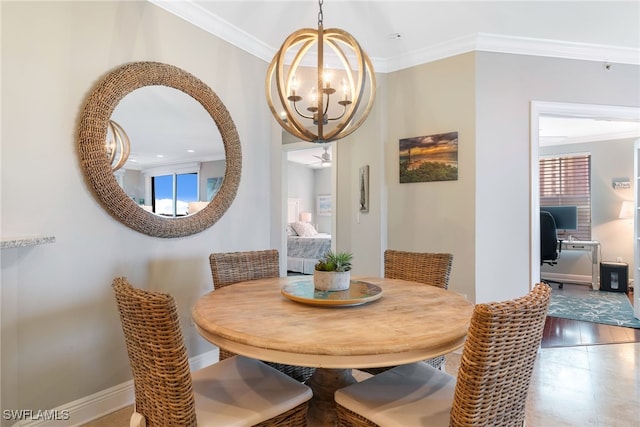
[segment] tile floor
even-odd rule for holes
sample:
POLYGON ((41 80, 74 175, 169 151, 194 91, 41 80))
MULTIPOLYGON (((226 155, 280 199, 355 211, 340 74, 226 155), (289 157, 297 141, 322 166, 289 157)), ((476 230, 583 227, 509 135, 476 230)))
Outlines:
MULTIPOLYGON (((640 342, 619 344, 549 348, 540 349, 538 356, 528 399, 526 413, 526 427, 625 427, 640 426, 640 342)), ((128 407, 93 422, 84 425, 86 427, 127 427, 132 407, 128 407)), ((459 352, 447 356, 446 370, 452 373, 456 371, 459 361, 459 352)))
POLYGON ((555 427, 572 426, 623 427, 640 426, 640 343, 625 343, 619 344, 550 348, 541 349, 538 356, 527 403, 526 419, 528 427, 555 427))

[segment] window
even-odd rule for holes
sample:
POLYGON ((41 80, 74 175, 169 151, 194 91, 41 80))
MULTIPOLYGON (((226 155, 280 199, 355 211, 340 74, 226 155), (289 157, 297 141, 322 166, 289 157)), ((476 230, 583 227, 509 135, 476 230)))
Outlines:
POLYGON ((185 173, 183 174, 176 174, 153 176, 151 182, 153 206, 153 212, 160 215, 173 217, 178 216, 184 216, 188 214, 188 203, 198 201, 198 173, 185 173))
POLYGON ((577 231, 567 232, 579 240, 591 240, 591 207, 590 178, 590 154, 555 157, 544 157, 539 160, 540 170, 540 206, 577 206, 578 217, 577 222, 577 231))

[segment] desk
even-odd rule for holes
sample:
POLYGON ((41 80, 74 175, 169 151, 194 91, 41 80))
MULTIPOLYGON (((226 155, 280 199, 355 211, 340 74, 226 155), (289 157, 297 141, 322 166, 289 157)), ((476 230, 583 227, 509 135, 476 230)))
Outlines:
POLYGON ((585 251, 591 253, 592 267, 592 290, 599 290, 599 257, 600 241, 579 241, 561 240, 561 251, 585 251))
POLYGON ((311 306, 287 299, 279 292, 283 285, 302 280, 312 280, 312 276, 294 276, 242 282, 215 290, 201 297, 192 309, 192 317, 199 333, 210 342, 235 353, 267 361, 318 368, 307 383, 315 393, 310 403, 309 413, 310 423, 318 425, 333 425, 335 419, 334 390, 355 382, 351 374, 351 368, 378 367, 410 363, 446 354, 462 346, 468 329, 473 306, 459 294, 436 287, 402 280, 365 277, 356 278, 380 286, 383 291, 381 299, 365 304, 351 307, 311 306))

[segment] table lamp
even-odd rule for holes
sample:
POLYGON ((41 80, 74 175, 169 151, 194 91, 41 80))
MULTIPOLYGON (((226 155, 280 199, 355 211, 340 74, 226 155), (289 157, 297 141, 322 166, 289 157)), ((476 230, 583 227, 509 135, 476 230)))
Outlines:
POLYGON ((300 221, 310 223, 312 219, 312 214, 309 212, 303 212, 301 213, 300 214, 300 221))
POLYGON ((619 219, 629 219, 634 217, 634 209, 633 202, 629 200, 626 200, 622 202, 621 207, 619 213, 619 219))

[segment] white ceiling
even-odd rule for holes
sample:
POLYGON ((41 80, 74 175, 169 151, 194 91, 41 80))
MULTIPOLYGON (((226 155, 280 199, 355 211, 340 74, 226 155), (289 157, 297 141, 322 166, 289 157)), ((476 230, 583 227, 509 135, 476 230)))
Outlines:
POLYGON ((628 138, 640 138, 640 122, 617 121, 582 118, 541 116, 539 120, 539 140, 540 146, 545 146, 586 142, 603 141, 628 138))
MULTIPOLYGON (((388 72, 447 56, 473 50, 489 50, 558 56, 615 62, 640 63, 640 2, 635 1, 401 1, 323 0, 323 23, 325 28, 342 28, 354 36, 372 60, 377 72, 388 72)), ((163 8, 269 62, 288 35, 301 28, 317 28, 319 3, 315 0, 281 1, 214 1, 184 0, 179 1, 149 0, 163 8)))
POLYGON ((193 98, 175 89, 161 86, 148 86, 136 90, 124 97, 116 107, 111 118, 124 129, 131 143, 131 153, 124 169, 140 170, 180 163, 201 162, 224 159, 224 147, 219 130, 205 109, 193 98))
POLYGON ((324 163, 320 160, 326 147, 328 153, 331 157, 331 144, 325 144, 325 145, 302 149, 287 151, 287 159, 292 162, 300 164, 315 169, 316 169, 333 165, 330 163, 324 163))
MULTIPOLYGON (((640 1, 451 1, 403 1, 323 0, 323 23, 325 28, 338 27, 351 33, 370 57, 377 73, 388 72, 462 53, 477 50, 581 59, 609 63, 640 64, 640 1)), ((318 2, 313 0, 281 1, 147 0, 268 62, 288 35, 301 28, 316 28, 318 23, 318 2)), ((577 127, 554 119, 542 127, 541 142, 558 141, 557 136, 582 137, 584 132, 601 133, 604 123, 582 122, 577 127)), ((625 129, 606 129, 607 134, 618 134, 629 131, 625 124, 625 129)))

